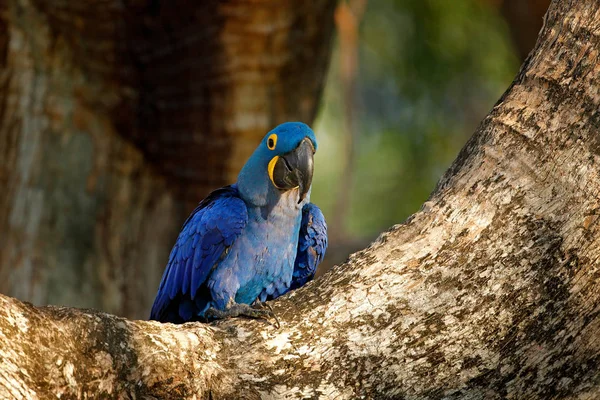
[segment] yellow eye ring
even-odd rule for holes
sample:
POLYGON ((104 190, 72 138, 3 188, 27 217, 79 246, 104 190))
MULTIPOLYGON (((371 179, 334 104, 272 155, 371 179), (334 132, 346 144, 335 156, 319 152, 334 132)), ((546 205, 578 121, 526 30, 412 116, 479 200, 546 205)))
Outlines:
POLYGON ((277 134, 274 133, 270 135, 267 140, 267 146, 269 150, 274 150, 276 146, 277 142, 277 134))

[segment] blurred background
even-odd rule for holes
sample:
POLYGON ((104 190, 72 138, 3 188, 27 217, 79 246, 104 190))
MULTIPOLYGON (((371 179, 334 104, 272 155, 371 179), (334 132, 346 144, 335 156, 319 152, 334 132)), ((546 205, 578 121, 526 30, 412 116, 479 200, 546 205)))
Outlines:
POLYGON ((312 199, 323 211, 329 223, 330 248, 319 274, 371 242, 381 232, 416 212, 476 127, 508 87, 536 40, 549 0, 321 0, 189 2, 156 0, 56 2, 11 0, 0 4, 0 292, 34 303, 96 308, 131 318, 147 318, 170 249, 185 218, 210 190, 235 181, 239 169, 267 131, 283 121, 300 120, 312 125, 319 140, 312 199))

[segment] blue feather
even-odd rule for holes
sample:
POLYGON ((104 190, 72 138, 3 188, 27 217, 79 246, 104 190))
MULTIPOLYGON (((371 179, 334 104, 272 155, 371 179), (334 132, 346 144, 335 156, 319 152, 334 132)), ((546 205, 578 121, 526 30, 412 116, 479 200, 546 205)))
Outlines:
POLYGON ((298 249, 295 261, 292 281, 289 289, 295 289, 303 285, 307 282, 313 279, 318 266, 324 257, 328 245, 327 236, 327 227, 324 216, 319 208, 312 203, 308 203, 303 207, 299 238, 298 249))
MULTIPOLYGON (((238 192, 236 186, 229 186, 217 190, 210 194, 194 211, 186 221, 172 251, 170 259, 162 279, 151 313, 151 319, 175 322, 183 322, 190 319, 190 307, 194 308, 192 315, 198 314, 196 303, 192 302, 201 285, 204 284, 213 266, 220 256, 242 231, 246 224, 248 216, 245 203, 238 197, 238 192), (219 221, 220 229, 216 229, 216 221, 221 220, 220 216, 223 209, 228 211, 228 220, 219 221), (172 307, 176 307, 177 311, 173 313, 172 307), (199 243, 194 249, 193 242, 199 243), (211 225, 213 229, 206 229, 211 225)), ((206 304, 206 300, 200 302, 206 304)))

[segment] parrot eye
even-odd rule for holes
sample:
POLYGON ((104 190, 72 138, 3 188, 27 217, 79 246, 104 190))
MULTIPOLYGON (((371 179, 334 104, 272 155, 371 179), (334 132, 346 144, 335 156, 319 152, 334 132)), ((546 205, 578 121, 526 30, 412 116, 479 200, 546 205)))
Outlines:
POLYGON ((269 149, 270 150, 274 150, 276 146, 277 140, 277 135, 275 134, 271 134, 268 139, 267 141, 267 145, 269 149))

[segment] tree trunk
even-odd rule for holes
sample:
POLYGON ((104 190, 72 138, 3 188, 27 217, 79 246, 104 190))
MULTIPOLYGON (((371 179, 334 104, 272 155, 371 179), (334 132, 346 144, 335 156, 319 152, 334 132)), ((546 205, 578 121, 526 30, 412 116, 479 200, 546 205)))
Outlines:
POLYGON ((128 398, 326 398, 487 399, 560 398, 595 399, 600 397, 600 223, 600 121, 598 111, 600 103, 600 4, 595 0, 553 1, 536 47, 509 89, 487 117, 419 212, 381 236, 374 244, 318 280, 272 303, 283 325, 280 329, 255 320, 234 319, 213 324, 190 323, 181 326, 140 321, 130 321, 92 311, 47 307, 37 308, 7 297, 0 297, 0 388, 7 397, 47 397, 57 393, 73 397, 100 396, 128 398))
POLYGON ((236 0, 203 2, 143 0, 127 1, 7 0, 0 3, 0 292, 36 303, 92 307, 129 317, 146 318, 172 245, 183 220, 208 191, 234 181, 242 164, 268 129, 286 120, 312 121, 326 71, 333 25, 334 0, 244 1, 236 0))

